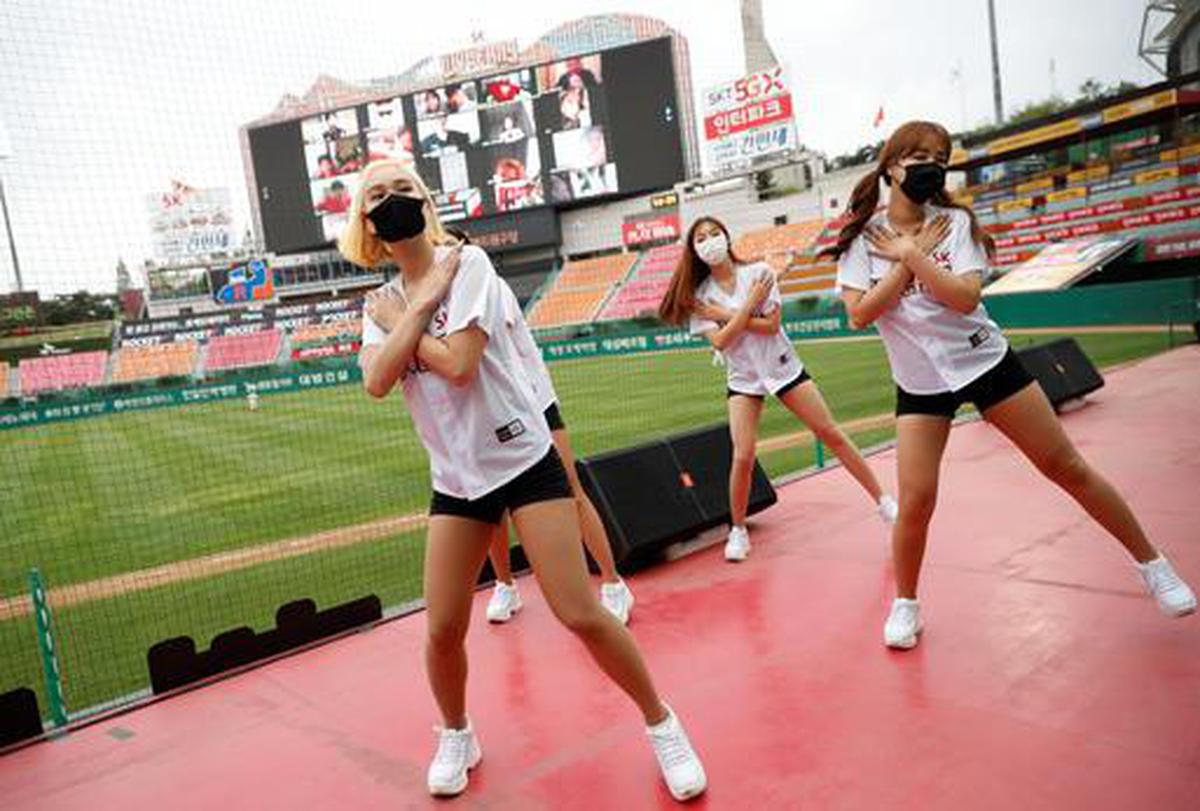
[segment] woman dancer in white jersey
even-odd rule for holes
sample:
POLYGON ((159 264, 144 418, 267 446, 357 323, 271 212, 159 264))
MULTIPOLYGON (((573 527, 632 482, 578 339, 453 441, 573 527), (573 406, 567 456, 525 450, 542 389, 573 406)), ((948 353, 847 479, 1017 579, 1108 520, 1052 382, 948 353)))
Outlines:
POLYGON ((757 433, 766 394, 774 395, 824 442, 869 495, 885 522, 895 521, 897 502, 885 493, 856 447, 834 420, 815 382, 809 377, 781 326, 782 303, 771 268, 763 262, 746 263, 732 252, 728 230, 719 220, 704 216, 693 223, 685 237, 683 253, 659 309, 659 317, 671 324, 688 323, 691 333, 705 336, 722 355, 727 369, 727 398, 733 449, 729 488, 732 525, 723 553, 728 561, 744 561, 751 546, 745 522, 755 457, 757 433))
MULTIPOLYGON (((548 369, 525 321, 517 298, 508 285, 502 284, 502 293, 506 323, 523 368, 524 379, 541 409, 566 472, 579 513, 584 544, 599 568, 601 578, 600 603, 624 624, 628 624, 635 601, 632 592, 617 572, 610 545, 601 517, 584 490, 575 467, 575 457, 548 369)), ((489 553, 496 579, 486 610, 486 618, 493 623, 509 622, 524 606, 512 571, 507 523, 503 519, 495 530, 489 553)), ((380 317, 395 319, 402 313, 403 304, 396 287, 388 285, 367 295, 380 309, 380 317)), ((459 229, 447 226, 444 230, 451 236, 465 244, 470 244, 469 236, 459 229)), ((380 325, 390 329, 390 323, 380 325)))
POLYGON ((423 575, 428 624, 425 657, 430 684, 444 723, 428 774, 428 789, 435 796, 461 793, 482 753, 466 712, 467 657, 464 644, 476 580, 500 516, 510 511, 550 607, 561 622, 581 639, 602 670, 638 704, 665 780, 673 796, 682 800, 704 791, 705 773, 678 719, 659 698, 634 641, 622 624, 602 607, 589 586, 580 544, 578 515, 568 481, 546 425, 527 386, 519 378, 521 365, 504 319, 503 284, 482 249, 450 245, 427 189, 410 165, 381 160, 366 167, 338 248, 348 260, 370 268, 392 261, 401 271, 393 282, 407 305, 387 333, 371 318, 372 301, 364 315, 361 363, 366 391, 375 398, 386 397, 399 383, 413 421, 430 458, 433 489, 423 575))
MULTIPOLYGON (((610 545, 601 517, 584 490, 575 466, 575 457, 550 374, 539 349, 524 319, 518 300, 506 283, 503 290, 506 318, 515 347, 523 365, 526 379, 544 416, 555 446, 564 466, 578 511, 584 544, 599 568, 601 581, 600 596, 601 604, 624 624, 628 623, 635 601, 632 592, 617 572, 610 545)), ((507 530, 503 521, 494 534, 489 556, 497 578, 485 615, 491 622, 502 623, 512 618, 522 605, 519 593, 511 568, 507 530)), ((464 236, 452 229, 448 229, 456 236, 464 236)))
POLYGON ((893 553, 898 595, 883 629, 887 646, 912 649, 921 630, 916 588, 937 492, 939 468, 953 415, 961 404, 970 402, 1018 447, 1042 473, 1065 490, 1127 549, 1138 565, 1146 586, 1166 614, 1180 616, 1195 610, 1196 597, 1147 538, 1124 499, 1080 455, 1065 434, 1051 406, 980 303, 982 280, 992 245, 969 209, 954 203, 943 188, 951 144, 947 130, 932 122, 910 122, 898 128, 882 149, 877 167, 856 186, 850 201, 847 221, 832 252, 838 259, 838 283, 853 326, 860 328, 875 323, 883 340, 897 388, 897 450, 900 515, 894 528, 893 553), (881 181, 891 189, 886 209, 877 212, 881 181))

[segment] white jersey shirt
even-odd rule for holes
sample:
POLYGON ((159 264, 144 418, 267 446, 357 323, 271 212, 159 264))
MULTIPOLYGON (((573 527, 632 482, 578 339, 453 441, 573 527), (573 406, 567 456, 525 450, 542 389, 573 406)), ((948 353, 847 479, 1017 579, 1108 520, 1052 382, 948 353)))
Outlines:
POLYGON ((501 280, 505 318, 514 346, 522 364, 522 371, 525 381, 543 412, 557 401, 557 395, 548 369, 544 361, 543 356, 525 320, 517 298, 507 283, 501 280))
MULTIPOLYGON (((446 297, 437 307, 425 331, 434 338, 444 338, 475 325, 489 336, 476 375, 466 386, 457 386, 414 361, 402 380, 403 393, 417 431, 429 455, 433 488, 446 495, 474 501, 512 480, 541 460, 550 449, 551 437, 540 409, 523 377, 523 367, 507 322, 504 291, 508 288, 499 277, 483 249, 469 245, 462 250, 459 268, 446 297)), ((363 311, 363 348, 382 344, 388 334, 363 311)), ((390 282, 403 292, 402 276, 390 282)), ((438 247, 439 259, 447 248, 438 247)))
MULTIPOLYGON (((760 396, 774 393, 801 374, 803 366, 781 326, 774 334, 764 335, 746 330, 721 351, 726 367, 728 388, 737 393, 760 396)), ((739 310, 748 298, 755 281, 764 274, 773 274, 770 266, 763 262, 735 265, 735 289, 731 292, 724 290, 711 275, 696 290, 696 301, 716 305, 732 312, 739 310)), ((768 316, 783 305, 776 283, 765 300, 752 314, 756 317, 768 316)), ((690 334, 701 335, 721 329, 719 324, 692 314, 689 324, 690 334)))
MULTIPOLYGON (((915 280, 904 292, 896 305, 878 318, 876 325, 885 346, 894 380, 899 387, 910 394, 933 394, 960 390, 997 365, 1008 351, 1008 343, 995 322, 991 320, 982 304, 966 315, 945 306, 915 280)), ((927 219, 945 213, 950 219, 950 232, 930 256, 940 267, 956 275, 987 272, 988 263, 983 248, 972 239, 969 216, 963 210, 926 205, 927 219)), ((860 234, 838 260, 837 289, 868 290, 889 272, 894 262, 876 253, 864 236, 860 234)), ((876 224, 886 224, 886 215, 880 211, 871 221, 876 224)))

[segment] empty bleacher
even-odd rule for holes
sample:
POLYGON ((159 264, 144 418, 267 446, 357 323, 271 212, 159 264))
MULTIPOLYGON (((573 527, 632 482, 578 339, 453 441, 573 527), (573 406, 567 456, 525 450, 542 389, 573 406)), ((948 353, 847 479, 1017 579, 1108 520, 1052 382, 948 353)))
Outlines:
POLYGON ((95 386, 102 384, 105 375, 108 353, 103 351, 93 351, 62 355, 20 359, 19 366, 21 393, 27 397, 44 392, 73 388, 95 386))
POLYGON ((115 352, 113 369, 111 381, 115 383, 124 383, 164 377, 178 377, 190 375, 195 368, 198 352, 198 347, 196 341, 181 341, 172 343, 140 347, 124 347, 115 352))
POLYGON ((588 259, 568 262, 539 300, 534 305, 528 316, 529 325, 537 329, 591 321, 616 284, 625 278, 638 258, 638 254, 624 252, 588 259))
POLYGON ((263 331, 245 334, 215 336, 210 340, 206 363, 207 371, 218 371, 274 364, 282 346, 283 333, 277 329, 268 329, 263 331))
POLYGON ((785 270, 790 263, 792 257, 809 250, 815 237, 821 231, 822 221, 817 219, 770 227, 745 233, 734 240, 734 252, 745 260, 765 260, 778 272, 785 270))
POLYGON ((1046 208, 1038 213, 1014 219, 980 219, 996 240, 997 252, 996 264, 1002 267, 1015 264, 1035 254, 1049 243, 1071 238, 1100 234, 1141 238, 1160 236, 1200 227, 1200 186, 1195 183, 1195 168, 1190 166, 1183 175, 1175 174, 1165 189, 1157 179, 1125 186, 1102 195, 1082 195, 1046 208))
POLYGON ((817 258, 814 254, 815 244, 825 225, 822 220, 814 219, 749 232, 735 241, 735 252, 746 259, 762 259, 768 262, 777 273, 782 296, 813 295, 833 292, 836 269, 831 261, 817 258))
POLYGON ((632 273, 605 305, 597 320, 612 320, 632 318, 654 313, 666 291, 682 251, 682 244, 676 243, 650 249, 644 253, 632 273))
POLYGON ((291 337, 293 344, 299 344, 319 342, 334 338, 349 336, 357 336, 362 328, 358 319, 353 320, 341 320, 319 324, 312 324, 299 326, 292 332, 291 337))

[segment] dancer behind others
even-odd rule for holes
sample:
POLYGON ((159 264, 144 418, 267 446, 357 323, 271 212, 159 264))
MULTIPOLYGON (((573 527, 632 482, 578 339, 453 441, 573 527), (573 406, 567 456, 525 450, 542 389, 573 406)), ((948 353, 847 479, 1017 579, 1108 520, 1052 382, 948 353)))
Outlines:
POLYGON ((722 222, 710 217, 701 217, 692 224, 685 238, 683 252, 659 309, 659 317, 670 324, 688 323, 692 334, 703 335, 723 357, 727 370, 727 399, 733 450, 729 487, 732 522, 724 552, 728 561, 743 561, 750 552, 750 539, 745 525, 759 423, 766 395, 773 395, 829 447, 869 496, 885 522, 895 521, 897 502, 884 492, 855 445, 835 422, 817 386, 803 366, 781 325, 782 304, 773 273, 765 262, 745 262, 732 252, 729 232, 722 222))

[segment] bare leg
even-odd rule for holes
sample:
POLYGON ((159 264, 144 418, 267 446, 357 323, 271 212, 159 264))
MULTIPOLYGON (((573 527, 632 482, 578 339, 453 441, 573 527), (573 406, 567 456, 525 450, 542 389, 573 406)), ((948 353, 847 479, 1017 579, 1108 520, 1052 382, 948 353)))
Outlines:
POLYGON ((764 404, 762 400, 754 397, 735 395, 728 398, 728 406, 733 453, 731 462, 729 488, 731 517, 733 526, 745 525, 746 516, 756 452, 756 445, 759 422, 764 404))
POLYGON ((928 415, 911 414, 900 416, 897 421, 897 459, 899 494, 899 516, 893 528, 893 561, 898 597, 915 599, 920 571, 926 544, 928 528, 936 503, 940 465, 948 437, 951 421, 947 418, 928 415))
POLYGON ((1145 563, 1158 556, 1127 503, 1111 484, 1084 460, 1065 433, 1060 422, 1041 389, 1035 382, 1022 390, 988 409, 983 416, 995 426, 1048 478, 1064 490, 1102 526, 1121 543, 1135 560, 1145 563))
POLYGON ((468 666, 464 641, 469 625, 474 588, 487 551, 492 525, 458 517, 437 515, 430 518, 424 570, 424 591, 427 609, 427 638, 425 648, 427 676, 445 726, 450 729, 461 729, 466 726, 465 695, 468 666))
POLYGON ((514 519, 542 591, 555 616, 582 641, 599 666, 639 707, 648 726, 665 720, 668 714, 656 691, 636 643, 625 627, 602 607, 590 584, 579 538, 578 512, 573 502, 567 498, 530 504, 515 511, 514 519))
POLYGON ((815 436, 829 448, 841 461, 846 469, 871 497, 873 503, 878 503, 883 494, 881 486, 855 445, 835 421, 815 382, 809 380, 789 390, 780 399, 783 404, 808 426, 815 436))
POLYGON ((566 471, 573 495, 578 509, 584 544, 599 568, 602 582, 615 583, 620 580, 612 554, 611 547, 601 517, 584 490, 575 465, 575 457, 567 433, 565 429, 552 431, 552 438, 566 471))
POLYGON ((513 586, 513 577, 510 558, 509 538, 506 520, 502 520, 493 533, 489 547, 488 553, 497 581, 513 586))

